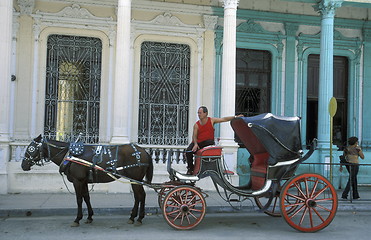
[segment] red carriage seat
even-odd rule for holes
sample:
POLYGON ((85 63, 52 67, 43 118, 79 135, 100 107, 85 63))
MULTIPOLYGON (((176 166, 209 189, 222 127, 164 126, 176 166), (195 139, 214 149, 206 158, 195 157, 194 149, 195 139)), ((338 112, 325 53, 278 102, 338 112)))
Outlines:
POLYGON ((266 152, 262 152, 264 153, 259 153, 253 154, 253 160, 251 166, 251 184, 252 182, 251 189, 254 190, 258 190, 262 188, 264 186, 267 172, 269 154, 266 152))
POLYGON ((195 155, 195 161, 194 166, 193 175, 197 175, 199 173, 201 165, 201 157, 210 156, 221 156, 222 154, 222 147, 218 146, 207 146, 197 151, 195 155))

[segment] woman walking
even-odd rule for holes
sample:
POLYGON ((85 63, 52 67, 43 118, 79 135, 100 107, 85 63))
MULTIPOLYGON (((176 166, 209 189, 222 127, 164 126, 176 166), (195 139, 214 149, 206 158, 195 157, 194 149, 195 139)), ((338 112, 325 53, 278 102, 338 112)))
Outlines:
MULTIPOLYGON (((361 148, 358 145, 358 138, 356 137, 350 137, 348 140, 348 145, 344 150, 344 156, 347 162, 346 165, 347 171, 349 172, 349 176, 347 184, 342 194, 342 199, 347 199, 349 191, 350 191, 350 186, 352 186, 352 193, 353 199, 359 199, 360 197, 358 192, 357 183, 357 177, 359 169, 359 157, 364 160, 364 155, 361 148)), ((342 165, 339 170, 342 171, 342 165)))

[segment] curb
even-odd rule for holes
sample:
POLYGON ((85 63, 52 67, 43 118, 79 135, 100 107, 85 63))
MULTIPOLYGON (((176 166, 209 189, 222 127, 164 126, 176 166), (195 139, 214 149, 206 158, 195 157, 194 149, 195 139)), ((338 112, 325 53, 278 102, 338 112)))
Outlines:
MULTIPOLYGON (((72 216, 76 215, 77 209, 75 208, 52 208, 48 209, 16 209, 0 210, 0 218, 17 217, 38 217, 61 216, 72 216)), ((238 213, 261 212, 260 209, 255 206, 244 206, 240 209, 229 206, 211 206, 207 208, 206 213, 238 213)), ((130 215, 131 211, 131 207, 125 207, 119 208, 93 208, 95 216, 116 215, 130 215)), ((338 211, 344 212, 365 211, 371 211, 371 204, 365 203, 360 204, 356 203, 348 203, 344 204, 339 204, 338 211)), ((146 215, 157 215, 162 214, 161 208, 157 207, 146 207, 146 215)), ((87 213, 87 209, 83 207, 83 213, 86 217, 87 213)))

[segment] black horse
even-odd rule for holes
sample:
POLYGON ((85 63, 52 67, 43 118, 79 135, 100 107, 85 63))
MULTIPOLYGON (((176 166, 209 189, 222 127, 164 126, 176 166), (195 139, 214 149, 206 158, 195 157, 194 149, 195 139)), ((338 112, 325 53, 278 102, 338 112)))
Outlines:
POLYGON ((113 146, 109 145, 80 145, 78 152, 79 156, 75 157, 71 155, 77 149, 71 149, 71 144, 69 143, 52 140, 48 140, 40 135, 32 141, 27 148, 21 166, 24 171, 29 171, 33 165, 43 165, 43 161, 51 161, 60 166, 60 170, 65 173, 69 181, 73 183, 75 191, 77 203, 77 216, 71 226, 79 226, 79 221, 83 218, 82 207, 82 202, 85 201, 88 209, 88 215, 86 223, 92 223, 93 210, 91 205, 88 187, 88 183, 106 183, 111 182, 123 176, 131 180, 131 184, 134 195, 135 202, 128 223, 133 224, 135 219, 138 215, 138 209, 140 206, 139 216, 137 220, 137 224, 141 224, 145 214, 145 199, 146 195, 142 183, 151 183, 153 175, 153 164, 150 155, 142 148, 134 144, 117 145, 113 146), (146 182, 142 181, 146 176, 146 182))

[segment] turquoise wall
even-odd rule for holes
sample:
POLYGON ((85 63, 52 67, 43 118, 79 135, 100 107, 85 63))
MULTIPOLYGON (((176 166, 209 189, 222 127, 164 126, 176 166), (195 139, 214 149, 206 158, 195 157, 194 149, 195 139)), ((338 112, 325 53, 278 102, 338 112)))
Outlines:
MULTIPOLYGON (((300 29, 307 28, 314 26, 320 27, 321 21, 320 16, 308 16, 238 9, 237 14, 237 19, 246 21, 237 26, 237 48, 244 48, 270 51, 272 55, 272 72, 271 113, 289 116, 296 115, 302 117, 301 125, 302 143, 305 146, 306 132, 307 67, 309 54, 320 54, 320 32, 312 34, 303 34, 300 29), (283 28, 276 31, 267 31, 258 22, 267 22, 280 23, 283 28)), ((335 16, 334 47, 334 55, 347 57, 349 65, 348 112, 348 136, 359 136, 361 144, 366 156, 364 163, 371 163, 371 108, 367 107, 371 99, 371 22, 348 19, 340 19, 335 16), (349 37, 343 35, 341 29, 351 29, 363 36, 349 37)), ((216 49, 216 79, 215 110, 218 115, 220 107, 220 97, 221 65, 223 30, 220 26, 216 29, 215 45, 216 49)), ((238 152, 238 172, 241 184, 246 183, 249 178, 248 152, 241 148, 238 152)), ((323 163, 326 159, 320 159, 329 156, 329 149, 317 151, 306 162, 317 163, 323 163)), ((359 179, 360 183, 371 183, 371 167, 363 167, 360 172, 359 179)), ((312 167, 303 164, 298 171, 312 171, 327 174, 325 167, 320 165, 312 167)), ((333 181, 341 182, 341 176, 338 171, 333 170, 333 181)), ((341 153, 333 147, 334 162, 338 162, 338 157, 341 153)), ((215 8, 215 15, 223 16, 223 8, 215 8)))

